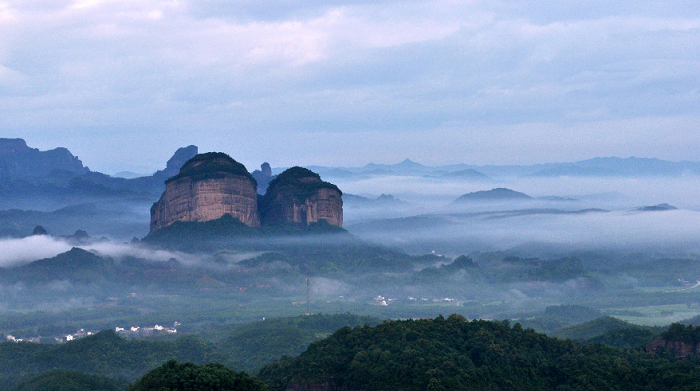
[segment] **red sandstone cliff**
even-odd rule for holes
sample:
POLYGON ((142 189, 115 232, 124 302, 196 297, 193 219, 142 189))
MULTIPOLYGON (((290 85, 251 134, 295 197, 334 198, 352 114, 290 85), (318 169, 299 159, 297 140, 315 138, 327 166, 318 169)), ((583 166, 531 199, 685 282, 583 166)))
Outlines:
POLYGON ((257 209, 257 185, 243 165, 223 153, 208 153, 195 156, 182 167, 179 174, 166 181, 166 189, 159 201, 154 204, 151 209, 150 231, 165 227, 177 221, 198 222, 214 220, 228 214, 238 219, 245 224, 252 227, 260 227, 260 221, 257 209))
POLYGON ((323 220, 334 226, 342 227, 343 221, 343 208, 342 193, 335 185, 322 181, 319 175, 307 169, 299 167, 292 167, 279 175, 271 181, 260 205, 262 219, 264 224, 285 223, 303 226, 323 220))
POLYGON ((700 355, 700 343, 695 345, 682 341, 669 341, 664 338, 661 337, 657 338, 646 346, 645 350, 649 353, 657 354, 664 351, 671 351, 675 357, 683 360, 687 359, 690 354, 700 355))

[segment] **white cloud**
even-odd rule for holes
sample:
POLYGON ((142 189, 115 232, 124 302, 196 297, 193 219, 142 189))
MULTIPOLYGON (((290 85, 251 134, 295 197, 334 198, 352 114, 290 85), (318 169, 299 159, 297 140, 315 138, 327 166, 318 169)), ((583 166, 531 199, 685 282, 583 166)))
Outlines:
MULTIPOLYGON (((281 164, 334 163, 318 151, 302 161, 289 159, 290 149, 306 150, 307 140, 323 133, 342 133, 329 148, 338 149, 351 134, 369 136, 348 151, 355 164, 374 160, 367 150, 387 133, 415 141, 389 153, 414 156, 424 150, 426 136, 435 132, 449 134, 460 145, 502 126, 532 128, 532 124, 544 124, 537 134, 556 132, 554 139, 569 140, 574 127, 614 127, 616 133, 635 133, 624 124, 651 118, 663 120, 695 115, 699 101, 700 19, 695 3, 679 2, 665 8, 649 2, 621 2, 616 4, 494 1, 289 2, 274 8, 260 2, 180 1, 102 1, 48 2, 0 2, 0 103, 5 109, 0 134, 27 138, 31 145, 46 148, 65 146, 81 156, 92 168, 114 171, 129 169, 128 163, 158 153, 154 170, 179 146, 194 143, 205 149, 225 150, 249 165, 277 158, 281 164), (277 145, 274 149, 258 147, 261 142, 277 145), (115 144, 116 133, 125 138, 115 144), (164 150, 151 151, 154 143, 164 150)), ((557 146, 537 151, 518 150, 523 138, 496 140, 522 160, 558 160, 557 146)), ((664 148, 650 149, 635 136, 625 146, 653 157, 665 152, 664 148)), ((667 133, 669 143, 679 147, 688 141, 684 133, 667 133)), ((603 153, 599 146, 590 146, 590 156, 603 153)), ((700 147, 700 140, 694 139, 689 149, 700 147)))
POLYGON ((37 236, 31 236, 20 239, 0 239, 2 251, 0 254, 0 267, 8 267, 26 263, 40 259, 49 258, 66 251, 70 250, 71 246, 62 241, 46 236, 39 235, 37 236))

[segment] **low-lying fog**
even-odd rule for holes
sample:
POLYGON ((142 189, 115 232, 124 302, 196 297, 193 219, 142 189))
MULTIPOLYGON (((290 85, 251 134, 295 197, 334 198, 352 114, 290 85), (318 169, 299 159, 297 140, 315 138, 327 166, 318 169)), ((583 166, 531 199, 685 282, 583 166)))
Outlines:
POLYGON ((672 252, 676 255, 699 254, 700 222, 700 180, 696 177, 594 178, 590 177, 524 178, 509 178, 491 182, 468 182, 427 177, 385 176, 352 181, 337 180, 339 187, 346 193, 361 195, 371 199, 381 194, 389 194, 406 203, 362 205, 345 202, 345 227, 354 234, 366 240, 392 245, 416 253, 433 251, 453 256, 474 251, 508 250, 520 246, 544 245, 572 250, 588 250, 611 249, 630 251, 649 251, 672 252), (453 201, 463 194, 495 188, 506 188, 529 195, 533 199, 492 201, 484 200, 458 204, 453 201), (666 203, 678 210, 642 211, 638 209, 666 203))
MULTIPOLYGON (((466 193, 502 187, 525 193, 533 198, 553 196, 573 198, 580 201, 574 205, 595 206, 603 208, 622 209, 645 205, 668 203, 682 209, 700 210, 700 179, 696 176, 672 177, 642 177, 638 178, 616 177, 605 178, 597 177, 514 177, 485 182, 477 182, 430 177, 406 176, 377 176, 358 180, 346 180, 342 178, 323 178, 337 184, 344 193, 375 197, 381 194, 391 194, 399 199, 413 203, 417 209, 431 210, 440 208, 466 193)), ((355 218, 351 211, 346 211, 346 217, 351 220, 355 218)))
MULTIPOLYGON (((66 239, 43 235, 36 235, 23 238, 10 238, 0 239, 0 246, 3 250, 0 254, 0 267, 10 267, 19 266, 40 259, 51 258, 59 254, 64 253, 75 247, 89 251, 101 256, 116 258, 131 257, 159 262, 163 262, 173 258, 187 265, 200 264, 205 257, 204 255, 188 254, 176 251, 170 251, 150 248, 137 244, 106 241, 95 241, 85 244, 75 244, 66 239)), ((236 260, 245 259, 250 256, 239 255, 236 260)))
MULTIPOLYGON (((424 176, 393 176, 380 175, 360 178, 323 178, 338 185, 345 194, 344 215, 345 227, 353 234, 368 241, 400 248, 414 254, 434 252, 452 256, 480 251, 507 250, 517 248, 524 252, 543 247, 559 249, 555 256, 574 250, 613 249, 627 251, 653 251, 693 256, 699 254, 700 220, 700 179, 694 176, 680 177, 601 178, 587 177, 514 177, 488 181, 474 181, 424 176), (527 194, 532 199, 518 200, 481 200, 458 204, 453 202, 462 194, 504 187, 527 194), (674 206, 678 210, 642 211, 637 209, 664 203, 674 206), (382 194, 392 194, 395 198, 375 199, 382 194), (370 200, 354 199, 349 195, 360 195, 370 200)), ((93 203, 85 207, 69 207, 53 213, 37 213, 26 219, 23 229, 28 235, 34 225, 44 225, 55 238, 84 228, 94 238, 106 237, 117 243, 144 236, 148 232, 149 214, 143 202, 132 205, 125 200, 118 206, 119 214, 108 204, 93 203)), ((50 257, 70 249, 68 242, 34 237, 3 242, 0 266, 50 257)), ((109 255, 145 251, 142 247, 117 244, 103 244, 89 249, 109 255)), ((167 259, 173 255, 149 250, 148 254, 137 255, 142 258, 167 259)))

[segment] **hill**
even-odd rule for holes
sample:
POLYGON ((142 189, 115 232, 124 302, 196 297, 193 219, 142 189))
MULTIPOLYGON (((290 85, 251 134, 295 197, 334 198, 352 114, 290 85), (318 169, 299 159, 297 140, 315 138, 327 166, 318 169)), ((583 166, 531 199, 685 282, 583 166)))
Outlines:
POLYGON ((526 194, 505 188, 495 188, 495 189, 484 191, 479 191, 465 194, 461 196, 454 201, 456 203, 485 201, 498 201, 521 200, 529 200, 533 198, 526 194))
POLYGON ((142 377, 128 387, 126 391, 220 391, 270 391, 265 384, 243 372, 239 373, 231 370, 220 364, 214 363, 198 366, 192 363, 178 364, 175 360, 171 360, 160 367, 153 370, 142 377))
POLYGON ((480 172, 473 169, 466 169, 462 170, 449 172, 442 174, 443 177, 450 178, 454 178, 465 179, 473 181, 493 181, 493 179, 486 175, 480 172))
POLYGON ((157 171, 152 175, 126 179, 92 171, 66 148, 60 148, 44 151, 28 147, 23 139, 8 139, 0 138, 0 193, 3 197, 0 201, 0 207, 26 207, 30 205, 47 204, 57 208, 77 203, 85 203, 87 198, 114 198, 124 200, 150 200, 158 196, 165 188, 165 180, 178 173, 181 166, 190 158, 197 154, 198 148, 193 145, 178 149, 167 162, 165 169, 157 171))
POLYGON ((362 390, 544 390, 608 389, 631 390, 671 390, 692 389, 700 379, 700 371, 695 364, 659 359, 634 351, 625 351, 598 344, 581 344, 569 340, 561 341, 509 323, 477 320, 471 322, 459 315, 452 315, 446 319, 442 318, 385 322, 375 327, 343 328, 324 340, 312 344, 307 351, 296 358, 279 361, 264 367, 257 375, 274 390, 344 389, 349 391, 362 390))
POLYGON ((553 332, 549 335, 560 339, 587 340, 592 338, 601 336, 615 330, 631 328, 636 326, 628 322, 609 316, 603 316, 590 321, 561 329, 553 332))
POLYGON ((52 370, 39 375, 33 376, 11 389, 11 391, 112 391, 122 391, 128 386, 128 382, 120 379, 113 379, 102 376, 92 375, 87 375, 79 372, 58 370, 52 370))
POLYGON ((379 323, 378 319, 348 314, 317 315, 270 319, 253 323, 228 325, 205 333, 200 336, 183 336, 171 341, 128 340, 120 337, 112 330, 107 330, 91 336, 57 345, 22 342, 0 342, 0 390, 6 390, 22 382, 26 383, 18 389, 30 390, 32 384, 45 384, 48 379, 76 379, 97 382, 102 380, 78 374, 64 373, 69 370, 85 374, 125 379, 131 381, 168 360, 187 361, 202 364, 215 361, 223 363, 228 367, 253 373, 263 366, 284 356, 295 357, 306 349, 309 344, 327 336, 341 327, 369 324, 374 325, 379 323), (44 373, 51 370, 61 370, 57 373, 44 373))
POLYGON ((647 212, 652 211, 664 211, 677 210, 678 208, 667 203, 661 203, 663 204, 659 204, 650 206, 645 206, 637 208, 636 210, 639 211, 647 212))

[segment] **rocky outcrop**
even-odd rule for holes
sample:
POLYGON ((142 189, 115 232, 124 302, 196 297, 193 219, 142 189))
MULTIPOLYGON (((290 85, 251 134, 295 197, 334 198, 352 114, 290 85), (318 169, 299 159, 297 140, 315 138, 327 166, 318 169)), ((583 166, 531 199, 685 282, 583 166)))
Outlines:
POLYGON ((31 236, 44 235, 48 235, 48 233, 46 229, 40 225, 39 225, 35 227, 31 236))
POLYGON ((660 337, 653 340, 651 343, 647 344, 645 350, 649 353, 658 354, 667 351, 672 353, 674 357, 684 360, 687 359, 690 354, 700 355, 700 343, 697 344, 689 343, 685 341, 675 340, 669 341, 664 338, 660 337))
POLYGON ((221 153, 204 153, 196 156, 188 161, 180 170, 179 174, 166 180, 166 189, 159 201, 154 204, 151 209, 151 231, 168 226, 177 221, 190 222, 201 222, 215 220, 228 214, 251 227, 260 227, 260 221, 257 208, 257 183, 244 166, 225 154, 221 153))
POLYGON ((261 170, 254 170, 251 174, 256 180, 258 184, 258 190, 257 188, 259 194, 265 194, 270 181, 273 179, 271 167, 268 162, 264 162, 261 166, 261 170))
POLYGON ((307 169, 300 167, 293 167, 280 174, 270 182, 265 195, 261 200, 260 211, 263 224, 283 223, 304 226, 324 220, 334 226, 342 227, 343 221, 343 209, 342 192, 333 184, 322 181, 319 175, 307 169))

